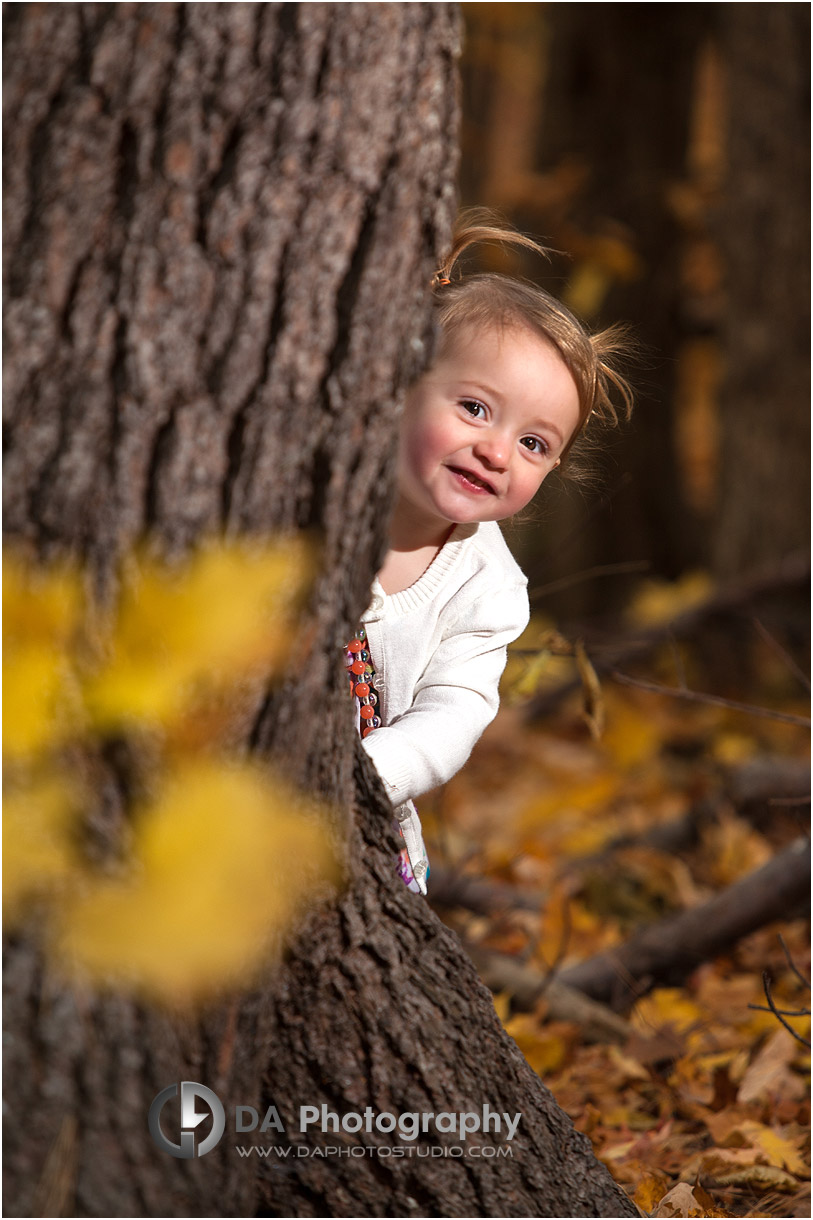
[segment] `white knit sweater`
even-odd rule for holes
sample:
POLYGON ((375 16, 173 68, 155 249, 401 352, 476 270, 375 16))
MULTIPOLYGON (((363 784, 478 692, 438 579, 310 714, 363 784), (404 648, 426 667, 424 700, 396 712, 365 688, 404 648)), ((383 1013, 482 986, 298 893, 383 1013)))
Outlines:
POLYGON ((505 665, 507 645, 519 636, 529 621, 527 580, 513 558, 495 522, 457 526, 427 571, 409 589, 387 596, 376 579, 371 604, 363 616, 379 697, 382 726, 364 739, 364 746, 374 763, 396 808, 447 781, 462 767, 479 737, 498 711, 498 683, 505 665))

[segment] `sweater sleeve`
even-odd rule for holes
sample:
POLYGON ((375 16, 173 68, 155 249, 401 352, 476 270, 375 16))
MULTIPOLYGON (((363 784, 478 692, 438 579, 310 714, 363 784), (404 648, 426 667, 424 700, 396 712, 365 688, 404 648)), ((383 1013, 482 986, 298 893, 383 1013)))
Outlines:
POLYGON ((384 782, 391 801, 396 806, 417 798, 447 781, 463 766, 483 731, 494 718, 499 706, 498 686, 506 663, 507 646, 521 634, 529 620, 529 606, 525 582, 499 590, 472 603, 444 635, 416 686, 412 705, 391 723, 364 738, 364 746, 384 782))

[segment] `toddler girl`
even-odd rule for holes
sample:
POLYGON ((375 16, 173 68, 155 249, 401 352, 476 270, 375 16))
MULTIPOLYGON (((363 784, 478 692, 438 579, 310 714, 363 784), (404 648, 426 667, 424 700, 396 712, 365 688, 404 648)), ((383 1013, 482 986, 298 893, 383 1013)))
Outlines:
POLYGON ((615 331, 590 335, 566 308, 537 285, 492 272, 450 279, 460 253, 475 241, 508 241, 540 251, 536 243, 510 230, 464 221, 456 231, 452 251, 432 284, 441 341, 434 363, 408 394, 401 425, 397 496, 390 529, 390 548, 372 587, 372 600, 346 656, 364 744, 391 798, 404 842, 399 870, 411 890, 425 894, 428 865, 414 799, 445 782, 459 770, 498 709, 498 687, 508 647, 530 620, 526 579, 510 553, 497 523, 527 506, 548 474, 563 463, 590 416, 619 421, 610 393, 616 391, 625 415, 631 408, 629 387, 608 361, 620 346, 615 331))

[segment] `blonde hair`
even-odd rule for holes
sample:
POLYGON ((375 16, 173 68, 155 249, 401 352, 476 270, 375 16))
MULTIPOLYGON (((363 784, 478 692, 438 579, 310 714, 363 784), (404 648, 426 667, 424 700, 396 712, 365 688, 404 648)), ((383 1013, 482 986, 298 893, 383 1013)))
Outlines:
POLYGON ((495 272, 474 273, 452 278, 457 262, 466 248, 482 242, 507 244, 527 248, 547 258, 548 252, 543 246, 501 222, 489 212, 479 209, 461 213, 455 228, 451 250, 432 281, 433 294, 444 347, 457 334, 468 327, 524 325, 539 334, 557 349, 577 385, 580 409, 578 426, 561 455, 564 460, 590 420, 614 426, 630 417, 633 401, 631 386, 616 366, 619 357, 630 354, 633 346, 625 329, 616 325, 592 334, 562 303, 534 282, 495 272))

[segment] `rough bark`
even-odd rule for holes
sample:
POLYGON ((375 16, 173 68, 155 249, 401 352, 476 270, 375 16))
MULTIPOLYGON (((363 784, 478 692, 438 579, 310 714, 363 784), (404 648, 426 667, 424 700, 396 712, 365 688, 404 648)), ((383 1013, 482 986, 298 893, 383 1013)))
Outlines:
MULTIPOLYGON (((455 937, 395 878, 388 806, 354 736, 344 694, 339 648, 361 609, 384 545, 397 413, 404 386, 427 361, 432 337, 426 286, 449 234, 453 207, 455 10, 446 4, 80 5, 12 5, 5 18, 6 531, 46 554, 68 550, 88 560, 100 591, 115 597, 116 560, 145 535, 173 555, 205 533, 311 528, 322 536, 325 558, 313 597, 314 631, 296 653, 296 685, 257 706, 250 736, 255 749, 284 757, 297 777, 338 802, 354 866, 348 890, 308 919, 285 967, 262 988, 185 1019, 114 996, 69 990, 43 966, 33 926, 10 935, 6 945, 6 1094, 12 1104, 5 1159, 6 1210, 16 1215, 366 1215, 625 1215, 636 1213, 500 1028, 489 998, 455 937), (185 1078, 210 1085, 226 1105, 274 1103, 289 1120, 300 1104, 398 1111, 504 1109, 523 1113, 512 1160, 298 1160, 287 1175, 238 1157, 228 1136, 206 1157, 182 1162, 159 1153, 146 1133, 146 1112, 159 1089, 185 1078)), ((105 797, 112 822, 124 808, 112 773, 105 797)))
MULTIPOLYGON (((263 1104, 275 1104, 289 1133, 295 1126, 300 1100, 332 1110, 399 1112, 481 1111, 486 1100, 493 1110, 523 1114, 511 1158, 441 1157, 429 1160, 326 1157, 324 1161, 296 1158, 296 1139, 291 1160, 264 1163, 266 1214, 277 1216, 419 1215, 486 1216, 636 1215, 636 1209, 596 1163, 586 1139, 577 1133, 499 1024, 492 1001, 456 936, 441 924, 426 904, 414 902, 405 887, 392 884, 391 857, 386 834, 386 805, 361 758, 363 866, 372 884, 362 878, 334 912, 313 919, 275 995, 273 1068, 267 1075, 263 1104)), ((347 1145, 355 1140, 342 1134, 318 1137, 321 1146, 347 1145)), ((501 1136, 480 1134, 473 1139, 478 1148, 499 1146, 501 1136)), ((448 1150, 460 1142, 442 1134, 436 1142, 448 1150)), ((373 1134, 365 1142, 389 1145, 391 1137, 373 1134)))

